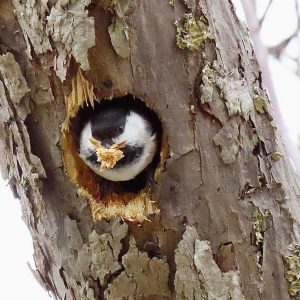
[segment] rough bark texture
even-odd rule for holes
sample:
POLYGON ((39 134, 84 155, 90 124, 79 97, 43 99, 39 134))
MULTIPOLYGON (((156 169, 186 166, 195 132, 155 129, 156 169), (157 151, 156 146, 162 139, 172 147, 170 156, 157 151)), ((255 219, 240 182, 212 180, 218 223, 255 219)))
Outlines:
POLYGON ((8 179, 13 191, 20 199, 24 218, 32 234, 35 249, 36 275, 42 285, 60 299, 288 299, 292 296, 299 296, 299 186, 276 131, 266 94, 261 86, 261 76, 246 30, 236 18, 230 1, 196 1, 64 0, 35 1, 14 0, 0 2, 0 158, 2 174, 8 179), (151 201, 156 201, 158 209, 148 216, 149 221, 132 222, 123 214, 124 219, 96 220, 91 199, 78 193, 85 173, 70 174, 70 163, 77 170, 76 160, 62 142, 66 124, 77 112, 70 113, 75 101, 76 79, 79 74, 89 86, 88 90, 80 89, 85 98, 110 98, 130 94, 141 99, 154 109, 160 118, 169 147, 169 155, 149 195, 151 201))

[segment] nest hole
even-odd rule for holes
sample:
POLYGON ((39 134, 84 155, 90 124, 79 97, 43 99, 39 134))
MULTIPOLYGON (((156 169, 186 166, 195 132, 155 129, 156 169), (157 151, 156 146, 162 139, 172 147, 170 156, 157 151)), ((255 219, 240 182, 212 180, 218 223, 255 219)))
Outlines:
MULTIPOLYGON (((152 186, 159 180, 159 176, 164 169, 165 162, 168 155, 168 145, 167 140, 163 133, 162 125, 156 113, 141 100, 131 95, 127 95, 119 98, 97 100, 84 102, 82 100, 76 111, 76 113, 69 117, 67 124, 66 129, 62 129, 63 135, 62 134, 61 144, 64 156, 64 165, 67 172, 77 187, 79 194, 87 197, 91 208, 92 217, 95 221, 103 219, 109 219, 113 217, 118 216, 124 219, 140 223, 148 219, 148 215, 160 213, 156 203, 153 198, 152 191, 152 186), (113 107, 116 106, 123 106, 127 108, 132 108, 147 117, 154 126, 158 136, 158 149, 155 156, 150 165, 133 179, 128 181, 116 182, 107 180, 92 171, 83 161, 79 155, 79 140, 81 131, 84 125, 92 114, 108 107, 113 107)), ((71 95, 65 101, 70 103, 71 95)))
POLYGON ((118 195, 126 193, 138 193, 148 185, 149 186, 155 182, 155 171, 160 162, 161 143, 162 135, 162 126, 158 117, 154 111, 145 105, 146 104, 141 100, 130 95, 118 98, 97 100, 91 105, 86 104, 80 107, 76 116, 70 120, 70 127, 74 140, 77 153, 79 153, 79 139, 82 128, 93 114, 107 108, 114 107, 121 107, 134 109, 148 118, 153 125, 157 133, 159 142, 157 151, 150 165, 133 179, 126 181, 122 181, 118 182, 110 181, 100 176, 93 172, 93 173, 101 187, 100 200, 106 198, 107 194, 115 193, 118 195))

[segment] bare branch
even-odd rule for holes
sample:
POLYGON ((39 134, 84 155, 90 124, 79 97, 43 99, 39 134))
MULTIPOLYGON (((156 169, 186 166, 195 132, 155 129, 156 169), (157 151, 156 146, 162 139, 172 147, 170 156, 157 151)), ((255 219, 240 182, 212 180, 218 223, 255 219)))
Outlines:
POLYGON ((260 26, 260 29, 264 21, 267 14, 268 13, 272 3, 273 3, 273 0, 270 0, 264 12, 264 13, 259 22, 260 26))
POLYGON ((300 8, 297 0, 295 0, 295 6, 297 14, 297 31, 298 47, 298 55, 296 63, 297 63, 297 69, 296 73, 300 78, 300 44, 299 46, 300 38, 300 30, 299 32, 300 26, 300 8))
POLYGON ((285 39, 275 46, 269 47, 268 48, 269 53, 277 58, 279 58, 281 56, 285 49, 294 37, 295 38, 298 34, 298 28, 293 34, 285 39))

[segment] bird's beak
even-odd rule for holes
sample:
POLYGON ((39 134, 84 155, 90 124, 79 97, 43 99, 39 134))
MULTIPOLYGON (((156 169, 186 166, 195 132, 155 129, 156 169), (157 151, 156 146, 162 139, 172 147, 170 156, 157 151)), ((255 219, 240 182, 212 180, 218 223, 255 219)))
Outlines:
POLYGON ((102 147, 109 148, 112 146, 113 142, 110 138, 106 138, 101 140, 101 144, 104 146, 102 147))

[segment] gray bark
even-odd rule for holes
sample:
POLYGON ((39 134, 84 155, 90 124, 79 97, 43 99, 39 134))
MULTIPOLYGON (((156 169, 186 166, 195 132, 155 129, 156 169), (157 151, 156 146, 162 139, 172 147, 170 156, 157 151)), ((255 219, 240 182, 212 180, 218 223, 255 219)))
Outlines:
POLYGON ((69 0, 31 1, 14 0, 0 2, 0 160, 2 173, 20 200, 24 217, 33 238, 36 265, 35 276, 58 299, 288 299, 300 295, 299 280, 299 186, 277 132, 266 93, 262 87, 260 71, 245 29, 235 15, 230 1, 114 1, 69 0), (157 113, 161 120, 164 132, 161 161, 156 173, 157 183, 135 195, 112 196, 98 201, 102 190, 95 177, 76 156, 69 124, 76 115, 80 106, 97 98, 112 98, 128 94, 140 98, 157 113))

